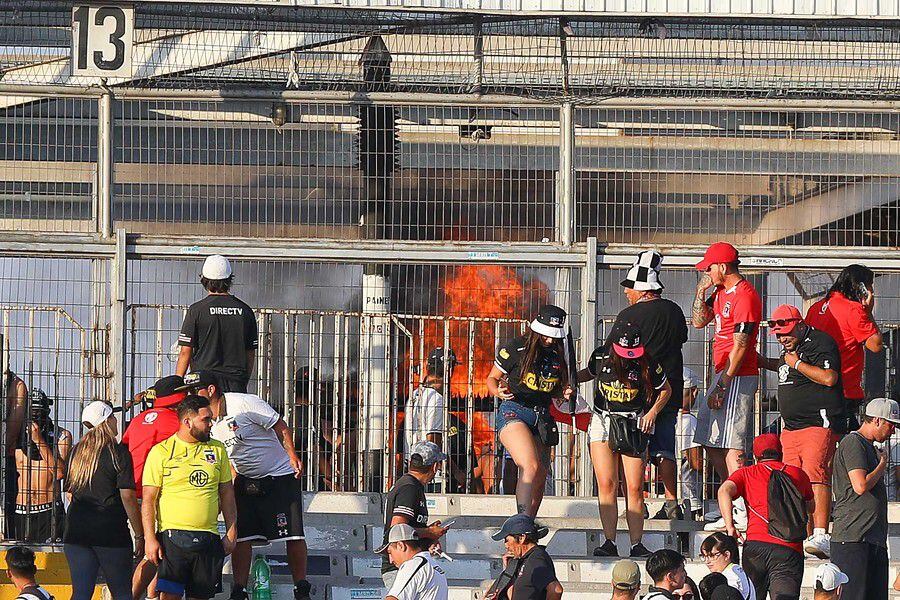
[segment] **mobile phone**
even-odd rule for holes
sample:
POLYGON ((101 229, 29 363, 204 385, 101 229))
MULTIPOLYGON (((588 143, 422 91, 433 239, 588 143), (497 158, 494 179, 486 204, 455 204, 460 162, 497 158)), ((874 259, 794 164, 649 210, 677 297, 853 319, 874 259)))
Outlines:
POLYGON ((445 522, 441 522, 441 527, 448 528, 446 527, 451 527, 453 524, 457 519, 458 518, 452 518, 450 519, 449 519, 445 522))
POLYGON ((860 293, 861 299, 862 300, 863 300, 868 297, 869 293, 869 289, 867 287, 864 283, 861 282, 857 284, 859 295, 860 293))

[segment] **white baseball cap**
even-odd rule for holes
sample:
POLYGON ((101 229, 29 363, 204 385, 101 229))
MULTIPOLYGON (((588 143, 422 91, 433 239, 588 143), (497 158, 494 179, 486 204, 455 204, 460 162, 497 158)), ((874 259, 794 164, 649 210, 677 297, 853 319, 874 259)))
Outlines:
POLYGON ((390 544, 393 543, 403 541, 412 541, 421 539, 415 529, 411 525, 403 523, 405 524, 396 524, 391 527, 388 533, 388 539, 384 544, 375 550, 375 554, 380 554, 385 552, 390 544))
POLYGON ((815 576, 815 581, 820 584, 825 591, 833 591, 839 586, 849 582, 849 577, 838 568, 835 564, 829 562, 821 565, 816 569, 815 576))
POLYGON ((900 425, 900 405, 894 400, 886 398, 877 398, 870 401, 865 408, 865 416, 873 418, 880 418, 888 421, 896 425, 900 425))
POLYGON ((112 407, 107 403, 100 401, 93 401, 82 410, 81 421, 89 425, 93 428, 98 426, 107 420, 113 413, 112 407))
POLYGON ((227 258, 221 255, 212 255, 207 257, 203 265, 202 272, 202 276, 210 280, 221 280, 226 279, 231 276, 233 272, 230 263, 227 258))

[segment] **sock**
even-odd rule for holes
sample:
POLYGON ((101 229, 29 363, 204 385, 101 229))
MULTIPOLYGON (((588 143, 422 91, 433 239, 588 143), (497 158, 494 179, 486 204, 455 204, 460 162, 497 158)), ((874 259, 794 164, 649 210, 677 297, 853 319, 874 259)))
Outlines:
POLYGON ((813 531, 813 535, 815 536, 822 535, 826 535, 826 529, 824 528, 814 528, 813 531))
POLYGON ((294 594, 295 600, 301 600, 310 598, 311 586, 307 580, 302 579, 295 582, 294 590, 294 594))

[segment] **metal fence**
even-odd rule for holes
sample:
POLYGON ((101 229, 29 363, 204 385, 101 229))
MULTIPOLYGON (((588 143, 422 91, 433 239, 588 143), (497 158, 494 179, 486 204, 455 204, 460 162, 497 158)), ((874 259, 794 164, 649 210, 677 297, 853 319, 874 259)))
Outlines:
MULTIPOLYGON (((445 384, 447 436, 462 475, 442 474, 442 490, 499 493, 506 463, 493 426, 494 403, 483 385, 497 345, 516 334, 541 302, 554 302, 569 310, 582 365, 624 304, 618 283, 637 249, 654 246, 666 253, 665 292, 688 312, 697 275, 690 269, 707 242, 723 239, 740 245, 745 268, 765 300, 765 314, 784 301, 805 307, 851 262, 864 262, 880 272, 877 318, 886 325, 887 353, 867 358, 866 389, 870 396, 896 390, 900 303, 898 144, 896 28, 891 23, 716 20, 572 17, 513 18, 432 11, 348 10, 136 2, 134 77, 97 81, 71 76, 71 5, 30 1, 2 7, 0 71, 0 320, 8 364, 29 389, 40 388, 55 398, 51 419, 78 439, 80 406, 97 397, 122 405, 173 368, 184 307, 200 298, 199 258, 217 252, 234 259, 237 295, 256 309, 261 338, 252 387, 289 419, 306 464, 306 489, 384 490, 402 469, 405 410, 422 379, 426 355, 435 347, 452 347, 462 363, 445 384)), ((550 494, 587 496, 595 489, 585 435, 565 428, 553 459, 550 494)), ((758 431, 778 425, 774 380, 764 374, 758 400, 758 431)), ((709 358, 709 332, 691 329, 685 362, 706 375, 709 358)), ((59 500, 61 487, 56 479, 39 491, 59 500)), ((761 351, 775 354, 774 342, 762 336, 761 351)), ((56 515, 50 539, 62 533, 56 515)))

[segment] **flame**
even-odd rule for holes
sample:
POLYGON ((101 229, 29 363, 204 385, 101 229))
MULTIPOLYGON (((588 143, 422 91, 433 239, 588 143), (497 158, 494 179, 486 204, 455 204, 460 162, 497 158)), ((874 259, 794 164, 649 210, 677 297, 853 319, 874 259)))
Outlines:
MULTIPOLYGON (((536 306, 546 303, 549 293, 546 285, 535 279, 523 280, 513 268, 499 265, 467 265, 453 268, 443 282, 444 301, 443 314, 449 316, 494 319, 529 319, 536 306)), ((488 390, 485 381, 494 361, 496 339, 495 321, 477 322, 449 320, 447 325, 451 347, 457 356, 458 364, 452 375, 450 390, 453 396, 465 397, 469 395, 469 379, 471 373, 473 397, 488 396, 488 390), (473 335, 470 343, 470 326, 473 335)), ((426 355, 434 348, 444 345, 445 337, 444 322, 428 321, 424 331, 426 355)), ((517 335, 520 327, 507 325, 498 329, 501 336, 517 335)))

